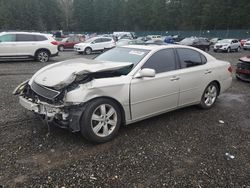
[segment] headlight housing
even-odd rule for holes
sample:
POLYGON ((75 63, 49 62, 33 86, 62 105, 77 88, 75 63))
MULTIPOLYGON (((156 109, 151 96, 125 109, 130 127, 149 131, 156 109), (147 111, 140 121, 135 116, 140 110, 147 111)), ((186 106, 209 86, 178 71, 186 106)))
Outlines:
POLYGON ((29 79, 25 81, 20 84, 14 89, 13 94, 13 95, 17 95, 21 94, 27 85, 29 81, 29 79))

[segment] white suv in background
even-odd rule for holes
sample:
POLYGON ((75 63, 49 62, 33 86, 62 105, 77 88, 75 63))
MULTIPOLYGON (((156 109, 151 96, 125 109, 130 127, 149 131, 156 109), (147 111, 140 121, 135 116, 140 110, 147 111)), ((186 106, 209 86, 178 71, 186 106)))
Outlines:
POLYGON ((230 53, 232 51, 238 51, 236 52, 240 51, 241 47, 241 45, 239 41, 240 40, 234 39, 222 39, 224 40, 219 40, 216 44, 215 42, 214 48, 214 52, 223 51, 230 53))
POLYGON ((48 62, 50 57, 57 56, 58 54, 58 45, 57 47, 58 42, 51 36, 47 34, 38 33, 22 32, 1 32, 0 35, 0 59, 33 58, 40 62, 48 62))
POLYGON ((111 48, 115 47, 115 40, 114 42, 113 38, 107 37, 94 37, 89 39, 84 42, 76 44, 74 47, 75 51, 81 54, 84 53, 88 55, 92 53, 94 51, 103 51, 107 49, 111 49, 111 48))

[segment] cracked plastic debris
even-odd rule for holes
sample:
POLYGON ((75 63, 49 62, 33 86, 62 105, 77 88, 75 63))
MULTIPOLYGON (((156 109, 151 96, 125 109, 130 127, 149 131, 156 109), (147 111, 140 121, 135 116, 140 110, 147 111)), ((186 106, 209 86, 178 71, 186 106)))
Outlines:
POLYGON ((226 123, 222 120, 219 120, 220 125, 221 124, 222 124, 226 123))
POLYGON ((225 153, 225 157, 228 161, 229 160, 235 159, 235 156, 228 153, 225 153))

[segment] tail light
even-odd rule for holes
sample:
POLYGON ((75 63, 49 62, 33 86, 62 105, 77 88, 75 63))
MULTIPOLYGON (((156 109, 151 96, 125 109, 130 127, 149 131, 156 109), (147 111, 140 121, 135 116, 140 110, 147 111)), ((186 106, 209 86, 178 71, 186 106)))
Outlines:
POLYGON ((231 65, 230 66, 228 69, 228 70, 231 74, 233 71, 233 69, 231 65))
POLYGON ((58 45, 58 42, 56 41, 52 41, 51 44, 56 45, 58 45))

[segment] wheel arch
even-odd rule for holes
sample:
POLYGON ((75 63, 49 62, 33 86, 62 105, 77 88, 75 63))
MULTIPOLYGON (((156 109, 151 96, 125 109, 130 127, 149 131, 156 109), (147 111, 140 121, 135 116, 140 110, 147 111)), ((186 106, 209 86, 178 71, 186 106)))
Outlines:
POLYGON ((208 84, 209 86, 211 83, 215 83, 217 85, 218 89, 218 97, 220 95, 221 87, 220 82, 216 80, 213 81, 208 84))
POLYGON ((119 101, 114 98, 106 96, 100 96, 92 98, 88 101, 86 102, 89 103, 90 103, 95 100, 100 99, 107 99, 112 101, 116 104, 117 104, 119 108, 121 113, 122 123, 123 124, 127 123, 126 122, 126 118, 125 111, 122 105, 119 101))
POLYGON ((51 53, 49 49, 45 48, 40 48, 36 50, 34 55, 36 58, 36 56, 38 52, 43 50, 48 52, 50 56, 51 54, 51 53))
POLYGON ((88 46, 84 48, 84 50, 85 52, 87 48, 88 50, 88 48, 92 50, 93 51, 92 47, 88 46))

